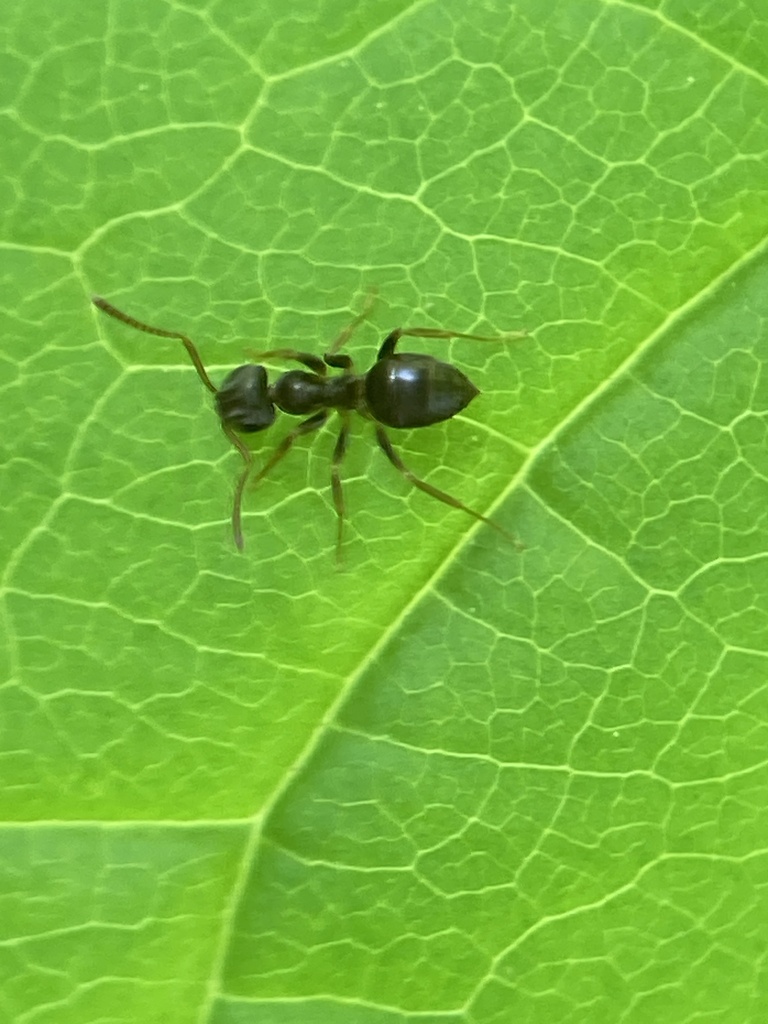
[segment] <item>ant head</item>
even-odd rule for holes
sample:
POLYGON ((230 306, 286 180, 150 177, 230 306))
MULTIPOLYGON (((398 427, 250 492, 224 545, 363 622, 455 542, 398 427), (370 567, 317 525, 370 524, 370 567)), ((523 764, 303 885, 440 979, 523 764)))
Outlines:
POLYGON ((248 364, 236 368, 228 374, 215 394, 215 401, 218 413, 222 423, 238 431, 246 433, 256 432, 267 428, 274 422, 276 414, 274 405, 270 396, 266 370, 262 365, 248 364))

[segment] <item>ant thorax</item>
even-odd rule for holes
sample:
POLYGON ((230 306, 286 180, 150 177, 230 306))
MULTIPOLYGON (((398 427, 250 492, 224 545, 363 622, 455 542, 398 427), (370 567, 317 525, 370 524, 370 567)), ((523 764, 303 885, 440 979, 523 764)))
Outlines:
POLYGON ((361 402, 364 388, 364 377, 353 374, 344 374, 340 376, 324 377, 301 370, 291 370, 282 374, 269 389, 273 402, 284 412, 294 415, 305 415, 322 408, 356 410, 361 402))

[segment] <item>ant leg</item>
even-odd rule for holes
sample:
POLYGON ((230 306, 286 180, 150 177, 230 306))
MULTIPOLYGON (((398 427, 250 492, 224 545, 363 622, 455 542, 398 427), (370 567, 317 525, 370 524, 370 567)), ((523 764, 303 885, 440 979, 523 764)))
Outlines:
MULTIPOLYGON (((238 549, 242 551, 244 547, 241 522, 242 500, 247 482, 252 471, 254 461, 252 452, 229 426, 222 424, 225 434, 243 457, 245 465, 237 482, 233 504, 232 523, 235 542, 238 549)), ((254 485, 263 479, 267 474, 288 452, 297 438, 322 426, 328 418, 328 411, 323 411, 302 422, 284 438, 265 465, 254 478, 254 485)))
POLYGON ((341 368, 347 368, 337 363, 331 362, 329 358, 333 356, 338 350, 346 345, 352 335, 357 328, 370 314, 375 304, 377 293, 377 289, 371 289, 367 296, 362 310, 339 335, 325 354, 325 360, 328 365, 341 368))
POLYGON ((338 354, 326 353, 324 357, 325 363, 333 368, 338 368, 345 371, 344 375, 348 375, 354 372, 354 365, 351 357, 344 354, 338 354))
POLYGON ((285 436, 266 463, 253 479, 254 486, 262 480, 271 470, 289 451, 299 437, 320 428, 326 421, 329 415, 328 410, 323 410, 303 421, 287 435, 285 436))
POLYGON ((454 508, 459 509, 490 526, 506 537, 519 550, 524 550, 523 545, 511 534, 492 520, 466 505, 451 495, 431 485, 417 476, 407 468, 394 449, 385 431, 378 425, 376 431, 378 444, 392 464, 417 488, 448 505, 454 508))
POLYGON ((377 357, 377 361, 392 355, 399 340, 405 336, 442 339, 458 338, 474 340, 502 342, 527 337, 527 331, 512 332, 495 336, 482 336, 440 329, 428 328, 398 328, 391 332, 380 347, 377 357))
POLYGON ((339 468, 346 452, 350 428, 348 413, 340 412, 342 419, 342 426, 333 452, 331 474, 333 500, 338 519, 338 526, 336 552, 337 563, 341 562, 341 554, 345 509, 339 468))
POLYGON ((136 319, 128 314, 123 313, 105 299, 99 296, 92 296, 92 301, 95 306, 108 315, 142 332, 165 338, 179 339, 183 344, 202 382, 211 393, 216 394, 217 389, 210 379, 195 346, 187 336, 181 333, 154 327, 136 319))
POLYGON ((305 366, 320 376, 325 376, 326 372, 326 366, 322 359, 312 354, 302 352, 292 349, 278 349, 262 352, 258 352, 248 349, 245 354, 255 362, 259 362, 262 359, 277 358, 296 361, 305 366))
MULTIPOLYGON (((101 310, 108 315, 142 332, 165 338, 181 340, 190 357, 198 375, 205 387, 213 394, 217 394, 218 390, 210 379, 195 346, 187 336, 180 332, 170 331, 149 325, 119 310, 105 299, 94 295, 91 301, 101 310)), ((241 522, 242 499, 246 483, 253 466, 253 454, 239 436, 226 424, 222 422, 222 428, 227 438, 240 454, 244 462, 244 467, 236 485, 231 520, 235 544, 239 550, 243 550, 244 545, 241 522)))

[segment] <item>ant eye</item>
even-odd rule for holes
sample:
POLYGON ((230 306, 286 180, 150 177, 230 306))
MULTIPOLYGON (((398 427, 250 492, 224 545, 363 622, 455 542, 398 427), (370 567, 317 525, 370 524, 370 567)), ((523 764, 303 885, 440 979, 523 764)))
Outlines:
POLYGON ((269 395, 266 370, 260 365, 247 364, 237 368, 227 375, 215 396, 216 407, 222 422, 236 430, 247 433, 260 431, 270 426, 275 421, 276 411, 269 395))

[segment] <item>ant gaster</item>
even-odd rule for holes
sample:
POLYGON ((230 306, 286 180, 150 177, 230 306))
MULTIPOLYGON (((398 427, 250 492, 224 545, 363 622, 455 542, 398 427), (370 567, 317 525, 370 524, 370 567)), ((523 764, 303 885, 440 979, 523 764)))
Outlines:
POLYGON ((467 406, 480 392, 458 368, 424 354, 394 352, 401 337, 444 339, 459 338, 487 341, 501 341, 526 336, 524 330, 495 338, 432 328, 397 328, 386 337, 371 368, 364 374, 355 373, 352 358, 339 352, 370 311, 371 301, 337 338, 322 358, 292 349, 278 349, 253 354, 253 359, 280 358, 297 362, 307 369, 286 371, 269 385, 266 368, 254 362, 240 366, 229 373, 218 388, 213 384, 192 341, 182 333, 154 327, 122 312, 105 299, 94 295, 92 302, 104 313, 140 331, 161 337, 181 340, 203 385, 212 393, 223 431, 245 462, 236 486, 232 514, 232 526, 236 547, 243 549, 241 510, 243 494, 253 468, 253 453, 237 434, 260 432, 273 424, 278 409, 291 415, 308 417, 286 435, 254 478, 255 485, 285 456, 299 437, 323 427, 333 409, 337 411, 342 422, 331 461, 332 496, 338 519, 337 557, 341 548, 345 510, 339 468, 347 448, 351 411, 374 421, 378 445, 390 461, 415 487, 448 505, 494 527, 520 547, 514 537, 480 513, 416 476, 407 468, 393 448, 384 427, 403 428, 424 427, 450 419, 467 406), (342 370, 340 376, 326 377, 327 367, 342 370))

